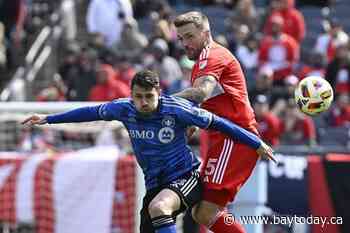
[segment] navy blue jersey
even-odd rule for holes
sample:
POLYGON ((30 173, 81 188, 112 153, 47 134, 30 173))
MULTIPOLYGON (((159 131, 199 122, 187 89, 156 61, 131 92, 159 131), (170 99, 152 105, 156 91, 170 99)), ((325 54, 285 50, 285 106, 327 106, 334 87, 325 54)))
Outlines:
POLYGON ((199 161, 187 145, 186 128, 192 125, 196 125, 202 128, 207 128, 211 123, 213 116, 210 112, 196 107, 193 103, 184 99, 176 97, 162 95, 160 99, 158 111, 149 116, 144 116, 137 112, 132 100, 128 98, 118 100, 101 105, 99 109, 99 114, 102 119, 107 120, 117 120, 122 122, 128 131, 135 154, 138 162, 144 172, 146 185, 147 189, 153 188, 171 181, 198 167, 199 161))

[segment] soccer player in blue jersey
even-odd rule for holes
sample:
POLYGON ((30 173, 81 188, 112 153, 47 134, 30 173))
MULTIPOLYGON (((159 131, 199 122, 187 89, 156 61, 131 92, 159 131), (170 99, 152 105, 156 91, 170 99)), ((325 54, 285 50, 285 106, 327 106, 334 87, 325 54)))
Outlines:
POLYGON ((147 192, 144 198, 141 213, 140 233, 176 233, 175 219, 177 215, 200 201, 201 197, 202 186, 197 169, 200 163, 187 144, 186 130, 188 126, 194 125, 202 128, 218 130, 248 145, 256 150, 261 157, 273 159, 273 150, 256 136, 240 127, 203 109, 196 107, 193 103, 178 97, 165 96, 160 94, 159 79, 156 73, 147 70, 138 72, 134 77, 131 84, 132 98, 126 98, 95 106, 80 108, 60 114, 48 115, 33 115, 21 122, 26 125, 36 125, 75 122, 85 122, 101 120, 117 120, 122 122, 128 131, 137 160, 144 173, 147 192))

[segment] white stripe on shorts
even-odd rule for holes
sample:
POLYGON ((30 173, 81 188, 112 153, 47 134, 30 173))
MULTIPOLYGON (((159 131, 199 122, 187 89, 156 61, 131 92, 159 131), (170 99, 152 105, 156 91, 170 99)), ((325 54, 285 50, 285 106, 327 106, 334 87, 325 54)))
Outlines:
POLYGON ((224 173, 226 168, 232 151, 233 145, 233 141, 228 139, 225 139, 224 141, 224 145, 219 158, 218 162, 216 166, 215 172, 213 178, 213 183, 217 183, 219 184, 222 182, 224 173))
POLYGON ((180 188, 181 193, 186 197, 195 186, 197 185, 198 181, 196 176, 192 175, 190 179, 186 181, 186 182, 183 187, 180 188))

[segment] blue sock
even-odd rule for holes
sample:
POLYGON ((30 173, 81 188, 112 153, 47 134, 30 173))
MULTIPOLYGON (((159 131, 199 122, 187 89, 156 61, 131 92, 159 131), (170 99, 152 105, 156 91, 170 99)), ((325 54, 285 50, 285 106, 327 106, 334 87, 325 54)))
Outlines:
POLYGON ((176 225, 174 224, 170 225, 169 225, 155 230, 156 233, 176 233, 176 225))
POLYGON ((159 216, 152 219, 152 224, 155 230, 155 233, 176 233, 176 227, 175 222, 172 216, 170 215, 162 215, 164 216, 159 216))

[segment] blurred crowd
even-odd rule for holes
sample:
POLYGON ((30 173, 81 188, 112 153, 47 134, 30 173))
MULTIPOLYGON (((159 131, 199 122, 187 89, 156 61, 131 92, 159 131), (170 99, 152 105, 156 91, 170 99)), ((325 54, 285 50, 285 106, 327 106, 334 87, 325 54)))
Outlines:
MULTIPOLYGON (((179 11, 204 8, 210 13, 210 9, 220 9, 228 15, 219 25, 212 22, 211 29, 224 28, 223 32, 215 33, 215 40, 228 48, 239 60, 245 73, 250 97, 259 125, 260 134, 269 143, 274 146, 282 144, 298 144, 315 145, 320 143, 318 129, 323 128, 350 128, 350 49, 349 35, 343 27, 343 22, 332 14, 326 15, 318 26, 322 29, 310 46, 306 47, 303 42, 309 35, 304 16, 300 8, 296 8, 294 0, 239 0, 225 1, 129 0, 104 0, 76 1, 64 0, 58 1, 54 4, 44 0, 14 0, 12 1, 0 1, 0 70, 10 70, 13 65, 13 47, 24 46, 36 25, 45 20, 42 12, 50 12, 62 4, 75 6, 74 16, 65 15, 62 19, 66 26, 66 31, 60 51, 61 55, 56 68, 57 72, 49 85, 38 91, 35 97, 36 101, 107 101, 130 95, 129 81, 137 71, 144 68, 155 70, 160 74, 163 93, 172 94, 190 85, 189 79, 194 62, 188 59, 177 41, 175 29, 172 21, 179 11), (326 79, 330 82, 335 92, 335 100, 330 111, 315 120, 299 112, 293 100, 293 93, 298 81, 310 75, 316 75, 326 79), (16 5, 15 12, 7 11, 6 5, 16 5)), ((321 1, 324 8, 331 9, 334 1, 321 1)))

